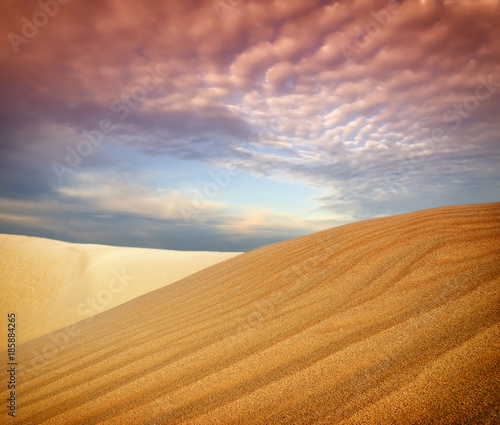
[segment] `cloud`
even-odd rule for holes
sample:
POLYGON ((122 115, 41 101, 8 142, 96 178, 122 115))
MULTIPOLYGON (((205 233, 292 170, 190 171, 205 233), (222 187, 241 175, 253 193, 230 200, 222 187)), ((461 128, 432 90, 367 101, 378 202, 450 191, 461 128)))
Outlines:
MULTIPOLYGON (((32 202, 55 203, 74 218, 79 214, 72 206, 83 206, 79 230, 91 222, 90 217, 121 216, 120 226, 128 220, 167 222, 181 220, 178 206, 191 196, 171 186, 162 192, 148 182, 129 177, 144 167, 145 158, 178 158, 196 175, 199 167, 232 165, 252 175, 279 181, 299 182, 323 193, 316 198, 318 213, 355 219, 420 208, 417 196, 429 196, 428 205, 473 201, 484 202, 498 197, 498 112, 500 104, 500 6, 498 0, 464 1, 319 1, 245 0, 227 9, 222 21, 211 1, 146 1, 139 6, 131 1, 69 2, 26 43, 20 44, 17 56, 8 41, 0 49, 0 88, 4 96, 0 104, 1 196, 4 201, 23 201, 25 206, 4 203, 6 214, 22 213, 25 218, 45 213, 46 226, 56 230, 47 212, 39 211, 32 202), (64 162, 68 145, 73 147, 104 118, 113 121, 113 131, 67 180, 59 183, 51 168, 52 161, 64 162), (142 96, 138 90, 153 71, 160 82, 142 96), (127 152, 131 165, 128 173, 116 165, 116 152, 127 152), (433 143, 432 131, 438 129, 446 136, 433 143), (352 54, 346 54, 345 45, 352 46, 352 54), (480 83, 481 100, 476 95, 480 83)), ((254 212, 240 210, 241 219, 230 215, 231 199, 213 203, 200 220, 224 236, 228 235, 220 221, 223 216, 230 228, 246 235, 258 230, 277 238, 318 229, 308 218, 287 216, 291 211, 270 211, 264 206, 254 207, 254 212), (266 217, 274 222, 274 230, 265 224, 266 217)), ((0 19, 4 41, 11 32, 22 35, 22 17, 30 20, 38 9, 36 2, 10 3, 0 19)), ((69 225, 65 233, 83 236, 69 225)))

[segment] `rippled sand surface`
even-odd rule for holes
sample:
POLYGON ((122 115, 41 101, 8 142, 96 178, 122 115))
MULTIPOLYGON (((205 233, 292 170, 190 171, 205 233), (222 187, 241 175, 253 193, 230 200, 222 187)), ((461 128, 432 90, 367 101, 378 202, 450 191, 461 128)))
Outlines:
MULTIPOLYGON (((0 312, 3 318, 10 312, 17 312, 17 342, 22 343, 95 315, 153 290, 166 286, 205 268, 239 254, 228 252, 202 252, 133 248, 86 244, 75 244, 42 238, 0 234, 0 312)), ((7 326, 0 326, 0 344, 7 340, 7 326)))
POLYGON ((208 268, 168 286, 139 297, 78 324, 73 335, 53 333, 19 346, 19 357, 21 365, 17 423, 30 424, 452 424, 499 423, 500 415, 500 203, 439 208, 350 224, 251 251, 208 268))

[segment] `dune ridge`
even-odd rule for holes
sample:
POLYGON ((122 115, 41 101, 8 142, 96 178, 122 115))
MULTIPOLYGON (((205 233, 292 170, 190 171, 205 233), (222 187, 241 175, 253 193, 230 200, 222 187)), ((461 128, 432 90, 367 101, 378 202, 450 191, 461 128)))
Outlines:
MULTIPOLYGON (((233 257, 240 253, 221 252, 182 251, 119 247, 91 244, 76 244, 41 238, 14 235, 0 234, 0 288, 5 295, 0 301, 0 311, 4 318, 8 312, 17 312, 20 331, 17 336, 19 344, 36 338, 100 313, 150 291, 163 287, 219 262, 233 257)), ((6 341, 7 329, 1 326, 0 341, 6 341)))
POLYGON ((495 423, 500 417, 500 203, 445 207, 354 223, 257 249, 200 271, 173 284, 141 296, 79 323, 76 335, 69 337, 56 332, 18 346, 20 369, 18 424, 263 424, 452 424, 495 423))

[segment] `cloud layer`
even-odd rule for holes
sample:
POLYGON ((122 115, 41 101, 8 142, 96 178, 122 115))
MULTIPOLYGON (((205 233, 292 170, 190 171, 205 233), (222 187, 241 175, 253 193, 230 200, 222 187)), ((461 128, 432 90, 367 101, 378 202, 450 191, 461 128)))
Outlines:
POLYGON ((463 1, 368 1, 272 0, 156 2, 55 0, 43 2, 6 2, 2 25, 0 85, 3 96, 0 106, 1 155, 0 231, 32 233, 75 240, 187 249, 246 249, 355 220, 450 204, 498 201, 499 183, 500 37, 500 4, 499 0, 463 1), (280 202, 260 202, 256 182, 262 179, 279 183, 273 197, 280 202), (209 175, 228 169, 240 171, 221 184, 209 175), (195 212, 186 226, 185 211, 195 212), (297 194, 295 185, 306 188, 297 194), (292 199, 299 207, 289 208, 292 199))

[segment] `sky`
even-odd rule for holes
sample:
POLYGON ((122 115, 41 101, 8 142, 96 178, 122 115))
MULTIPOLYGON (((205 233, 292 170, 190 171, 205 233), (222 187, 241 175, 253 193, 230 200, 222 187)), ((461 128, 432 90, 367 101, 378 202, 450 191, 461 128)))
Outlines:
POLYGON ((246 251, 269 244, 356 221, 442 206, 499 201, 500 189, 500 0, 411 0, 401 1, 253 0, 177 1, 87 0, 3 1, 0 22, 0 88, 0 233, 21 234, 75 242, 185 250, 246 251))

